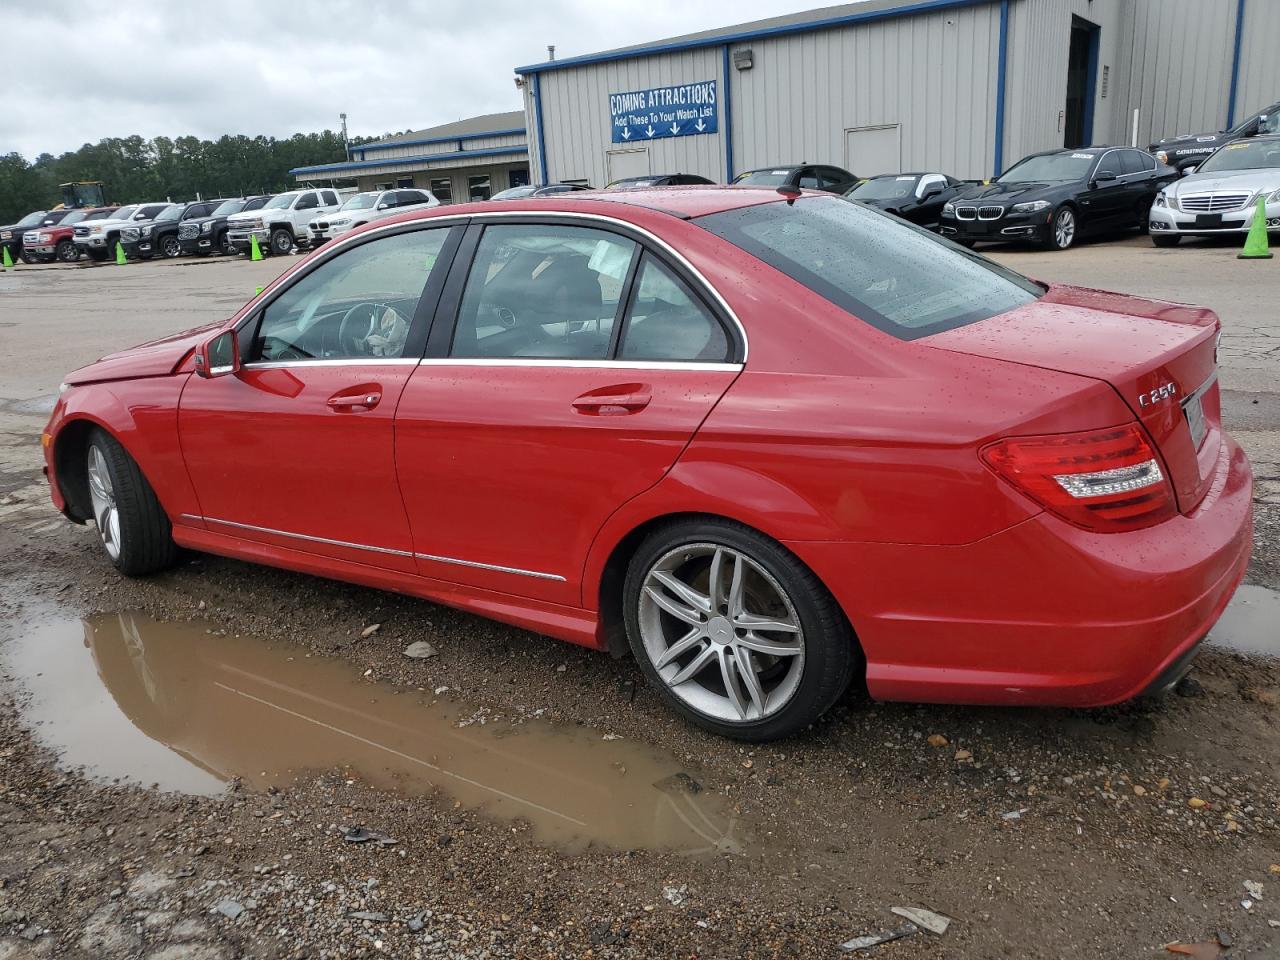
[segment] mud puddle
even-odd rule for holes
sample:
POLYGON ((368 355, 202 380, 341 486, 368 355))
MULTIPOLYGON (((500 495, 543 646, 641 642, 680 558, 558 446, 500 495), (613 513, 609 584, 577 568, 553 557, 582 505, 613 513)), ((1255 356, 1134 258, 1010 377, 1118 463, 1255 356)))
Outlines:
POLYGON ((693 853, 741 852, 743 825, 727 814, 724 802, 669 755, 585 728, 564 728, 543 722, 481 722, 485 713, 366 679, 345 661, 307 656, 301 648, 242 637, 210 635, 202 624, 164 623, 126 612, 80 620, 54 616, 34 619, 1 650, 4 668, 18 683, 23 714, 40 741, 57 752, 62 764, 100 780, 124 781, 194 794, 217 795, 233 776, 258 789, 290 782, 301 774, 338 769, 380 788, 420 794, 438 789, 467 806, 500 818, 527 820, 541 840, 576 849, 596 842, 623 849, 650 847, 693 853))
POLYGON ((1280 591, 1253 584, 1242 584, 1219 620, 1209 633, 1207 643, 1241 653, 1280 658, 1280 591))

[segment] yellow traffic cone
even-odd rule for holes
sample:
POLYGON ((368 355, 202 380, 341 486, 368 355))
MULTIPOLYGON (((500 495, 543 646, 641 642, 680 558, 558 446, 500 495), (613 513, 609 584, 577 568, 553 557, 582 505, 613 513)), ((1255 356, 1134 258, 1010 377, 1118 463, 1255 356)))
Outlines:
POLYGON ((3 246, 2 263, 2 269, 7 270, 13 268, 14 264, 8 246, 3 246))
POLYGON ((1253 219, 1243 249, 1237 259, 1271 259, 1273 255, 1268 250, 1268 235, 1266 221, 1265 199, 1261 194, 1258 198, 1253 219))
POLYGON ((115 261, 117 265, 123 265, 127 263, 127 259, 121 243, 117 241, 115 252, 115 261))
POLYGON ((251 254, 250 259, 253 261, 261 261, 263 258, 256 235, 255 233, 250 235, 251 240, 250 244, 251 248, 251 254))

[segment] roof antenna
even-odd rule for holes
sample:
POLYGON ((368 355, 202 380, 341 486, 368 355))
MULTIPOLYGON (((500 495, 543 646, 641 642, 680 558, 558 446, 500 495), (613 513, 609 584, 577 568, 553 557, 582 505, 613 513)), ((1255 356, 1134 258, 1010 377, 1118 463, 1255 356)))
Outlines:
POLYGON ((554 44, 547 45, 547 51, 548 61, 555 61, 555 52, 556 48, 554 44))

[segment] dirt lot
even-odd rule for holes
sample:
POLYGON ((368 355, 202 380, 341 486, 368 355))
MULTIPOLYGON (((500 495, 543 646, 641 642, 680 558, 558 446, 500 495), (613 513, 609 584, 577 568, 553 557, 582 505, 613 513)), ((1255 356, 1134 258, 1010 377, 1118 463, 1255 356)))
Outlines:
MULTIPOLYGON (((842 940, 902 925, 891 906, 926 907, 955 919, 943 936, 919 932, 861 955, 901 958, 1116 958, 1161 956, 1166 942, 1224 940, 1235 957, 1280 957, 1280 664, 1209 647, 1178 696, 1101 711, 1007 710, 872 704, 853 696, 801 740, 751 749, 704 735, 671 716, 644 687, 634 666, 415 600, 193 554, 172 572, 143 582, 120 579, 99 554, 93 530, 67 524, 47 505, 37 438, 61 374, 109 349, 225 316, 290 260, 212 261, 24 269, 0 275, 0 819, 0 958, 632 957, 835 957, 842 940), (439 654, 412 660, 401 652, 419 640, 439 654)), ((1274 644, 1280 563, 1280 265, 1236 261, 1232 247, 1198 244, 1158 251, 1136 238, 1054 254, 995 250, 994 256, 1033 276, 1209 304, 1225 319, 1222 375, 1227 421, 1248 448, 1257 472, 1257 548, 1243 593, 1219 639, 1274 644)))

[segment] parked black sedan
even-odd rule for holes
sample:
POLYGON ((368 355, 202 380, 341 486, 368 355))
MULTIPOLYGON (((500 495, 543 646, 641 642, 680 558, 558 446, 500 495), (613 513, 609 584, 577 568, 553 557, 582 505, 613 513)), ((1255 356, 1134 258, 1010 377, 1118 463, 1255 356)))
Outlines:
POLYGON ((1229 130, 1192 134, 1181 134, 1161 139, 1150 145, 1149 150, 1160 161, 1181 170, 1197 165, 1224 144, 1260 135, 1280 133, 1280 103, 1275 103, 1254 114, 1229 130))
POLYGON ((947 202, 953 200, 965 185, 964 181, 937 172, 919 172, 896 175, 883 175, 864 180, 844 193, 845 197, 885 211, 932 230, 937 230, 942 209, 947 202))
POLYGON ((178 238, 182 255, 206 256, 214 251, 227 255, 234 255, 238 252, 227 240, 227 218, 232 214, 257 210, 264 206, 274 195, 260 195, 247 198, 233 198, 224 200, 206 216, 191 218, 181 223, 178 228, 178 238))
POLYGON ((859 178, 849 171, 833 166, 802 163, 767 167, 743 172, 735 176, 731 184, 749 186, 770 186, 820 190, 832 193, 842 194, 858 183, 859 178))
POLYGON ((1160 188, 1177 179, 1179 173, 1140 149, 1123 147, 1094 147, 1046 152, 1027 156, 991 183, 962 190, 957 198, 943 206, 939 232, 968 246, 977 241, 1032 241, 1054 250, 1067 249, 1084 235, 1128 228, 1146 229, 1149 211, 1160 188))

